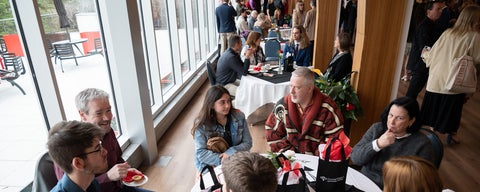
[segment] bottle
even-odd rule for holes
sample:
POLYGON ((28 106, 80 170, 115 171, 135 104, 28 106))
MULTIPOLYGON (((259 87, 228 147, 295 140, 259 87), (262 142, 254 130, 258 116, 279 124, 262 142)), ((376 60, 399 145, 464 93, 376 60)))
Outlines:
POLYGON ((278 73, 276 73, 280 75, 283 74, 283 63, 282 65, 281 60, 279 60, 279 64, 278 73))

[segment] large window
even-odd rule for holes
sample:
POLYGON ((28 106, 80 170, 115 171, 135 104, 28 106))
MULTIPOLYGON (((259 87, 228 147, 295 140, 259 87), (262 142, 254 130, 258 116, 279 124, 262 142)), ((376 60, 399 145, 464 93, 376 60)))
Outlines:
POLYGON ((202 71, 203 63, 217 47, 216 32, 213 19, 214 3, 206 0, 200 1, 179 0, 171 1, 164 0, 138 1, 123 0, 115 1, 81 0, 0 0, 0 31, 7 47, 5 52, 14 52, 24 64, 25 72, 15 80, 24 90, 25 94, 5 80, 0 81, 0 134, 2 138, 0 142, 0 174, 9 179, 0 179, 0 187, 19 191, 33 179, 35 163, 39 155, 46 150, 47 131, 56 123, 62 120, 78 120, 79 116, 75 106, 74 97, 80 91, 89 87, 101 88, 111 94, 110 99, 116 118, 112 123, 123 149, 130 143, 135 143, 142 148, 145 161, 156 158, 156 149, 152 149, 156 142, 154 129, 162 119, 156 115, 167 109, 172 99, 185 89, 197 72, 202 71), (60 45, 69 45, 67 49, 74 52, 75 57, 62 58, 54 49, 60 45), (64 14, 59 6, 59 2, 63 2, 64 14))

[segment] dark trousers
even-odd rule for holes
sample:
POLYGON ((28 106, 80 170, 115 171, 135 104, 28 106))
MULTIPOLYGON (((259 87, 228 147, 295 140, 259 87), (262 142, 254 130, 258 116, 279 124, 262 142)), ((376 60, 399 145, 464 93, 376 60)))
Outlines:
POLYGON ((417 99, 419 92, 422 91, 422 90, 426 83, 428 79, 428 72, 420 72, 422 73, 416 72, 412 72, 412 78, 409 85, 406 95, 408 97, 415 99, 417 99))

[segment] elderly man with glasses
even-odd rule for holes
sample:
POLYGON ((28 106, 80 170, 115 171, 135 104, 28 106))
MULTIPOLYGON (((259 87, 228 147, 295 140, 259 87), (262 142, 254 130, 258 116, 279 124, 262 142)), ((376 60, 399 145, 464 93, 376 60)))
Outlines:
POLYGON ((95 179, 95 174, 100 174, 105 172, 108 168, 107 159, 107 151, 103 149, 101 139, 103 136, 103 131, 96 125, 89 123, 84 123, 77 121, 72 121, 68 122, 64 121, 56 124, 49 132, 48 147, 48 152, 55 163, 65 171, 65 173, 61 179, 51 191, 55 192, 60 191, 85 191, 89 192, 94 191, 101 191, 99 183, 95 179))

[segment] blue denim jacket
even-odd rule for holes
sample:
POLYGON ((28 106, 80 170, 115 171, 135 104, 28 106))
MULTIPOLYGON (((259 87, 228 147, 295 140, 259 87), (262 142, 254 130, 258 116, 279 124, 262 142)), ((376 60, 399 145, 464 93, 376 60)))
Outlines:
MULTIPOLYGON (((241 111, 236 110, 230 115, 230 119, 233 119, 229 123, 230 130, 232 135, 232 140, 233 146, 229 147, 224 153, 231 155, 238 151, 248 151, 252 146, 252 139, 246 121, 245 116, 241 111)), ((221 159, 219 156, 220 154, 207 149, 207 143, 210 133, 206 133, 206 129, 205 125, 201 125, 195 132, 194 141, 195 145, 194 164, 196 168, 200 171, 206 164, 210 165, 217 166, 221 164, 221 159)), ((223 127, 217 125, 216 126, 207 130, 214 130, 214 132, 218 134, 223 135, 224 131, 223 127)))

